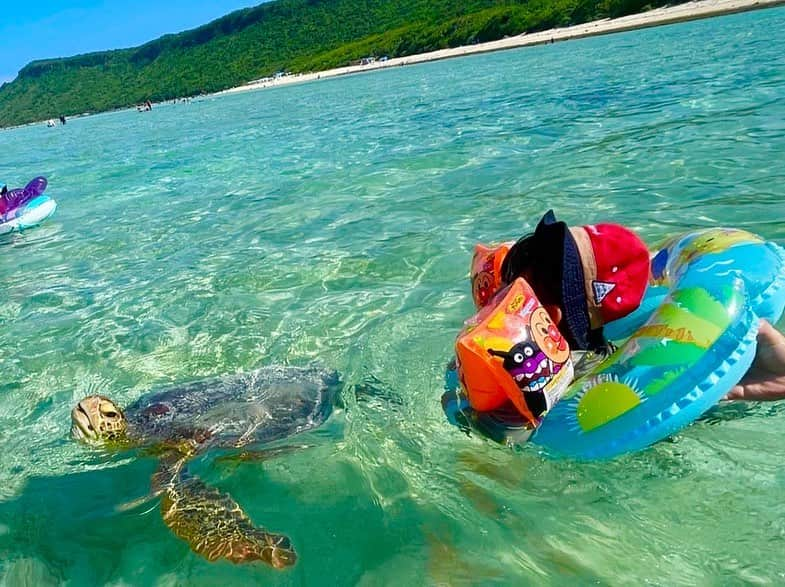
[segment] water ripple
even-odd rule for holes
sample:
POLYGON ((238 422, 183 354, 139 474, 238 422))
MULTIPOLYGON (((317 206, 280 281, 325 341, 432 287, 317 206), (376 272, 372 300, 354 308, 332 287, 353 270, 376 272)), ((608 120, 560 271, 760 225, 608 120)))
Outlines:
POLYGON ((241 584, 261 581, 284 584, 477 584, 652 583, 669 584, 781 583, 783 460, 784 413, 774 408, 721 411, 648 451, 609 463, 583 465, 542 459, 533 448, 515 452, 463 434, 445 421, 438 401, 455 334, 472 309, 466 276, 474 242, 514 238, 530 230, 549 206, 571 224, 613 219, 636 228, 652 245, 672 233, 721 223, 743 227, 785 244, 785 79, 779 45, 785 11, 779 9, 409 67, 270 90, 77 119, 53 130, 39 125, 0 133, 0 177, 13 185, 44 173, 60 206, 55 217, 38 229, 0 238, 0 373, 0 582, 11 584, 241 584), (156 509, 119 513, 116 508, 146 494, 154 463, 150 458, 92 453, 68 440, 70 407, 86 393, 108 392, 125 405, 151 388, 278 363, 305 364, 313 360, 339 369, 345 383, 344 410, 308 440, 312 448, 264 464, 225 468, 205 457, 193 464, 198 475, 232 493, 256 521, 291 535, 302 559, 290 573, 207 564, 163 528, 156 509))

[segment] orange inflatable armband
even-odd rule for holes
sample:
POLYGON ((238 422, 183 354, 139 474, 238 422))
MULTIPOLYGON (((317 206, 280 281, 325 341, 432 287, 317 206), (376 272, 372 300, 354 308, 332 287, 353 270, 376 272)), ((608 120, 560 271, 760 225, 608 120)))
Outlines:
POLYGON ((493 297, 489 303, 467 322, 456 340, 456 353, 459 379, 473 408, 478 411, 491 411, 510 401, 531 426, 536 426, 544 413, 556 403, 572 380, 573 369, 568 345, 545 309, 541 306, 532 289, 523 278, 519 278, 493 297))
POLYGON ((471 282, 473 299, 477 309, 483 308, 500 288, 502 284, 501 275, 502 264, 509 250, 514 243, 509 242, 494 246, 489 246, 481 244, 476 245, 471 264, 471 282))

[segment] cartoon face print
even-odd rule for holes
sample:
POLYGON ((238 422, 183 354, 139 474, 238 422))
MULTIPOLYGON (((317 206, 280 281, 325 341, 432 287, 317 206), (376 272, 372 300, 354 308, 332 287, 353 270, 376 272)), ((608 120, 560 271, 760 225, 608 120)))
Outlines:
POLYGON ((549 369, 555 374, 560 369, 561 365, 566 362, 569 357, 569 348, 566 341, 554 323, 547 311, 543 308, 539 307, 531 314, 531 331, 533 340, 537 344, 544 354, 551 362, 549 369))
POLYGON ((555 365, 556 371, 551 370, 555 366, 535 343, 528 341, 515 344, 508 352, 491 349, 487 351, 492 355, 503 358, 503 367, 514 379, 519 388, 525 393, 542 391, 552 379, 553 375, 561 369, 561 364, 555 365))
POLYGON ((477 307, 481 308, 485 306, 494 293, 494 280, 492 275, 490 272, 480 271, 472 278, 472 292, 473 298, 477 307))

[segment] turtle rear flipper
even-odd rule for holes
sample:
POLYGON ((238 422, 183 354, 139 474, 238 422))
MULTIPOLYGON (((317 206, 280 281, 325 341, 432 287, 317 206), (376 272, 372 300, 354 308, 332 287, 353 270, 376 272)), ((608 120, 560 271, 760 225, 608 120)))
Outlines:
POLYGON ((236 501, 229 496, 195 478, 181 479, 170 485, 164 493, 161 505, 162 517, 167 526, 179 537, 187 542, 195 552, 211 561, 224 558, 235 563, 262 561, 280 570, 296 563, 296 555, 289 539, 283 535, 271 533, 255 526, 236 501))

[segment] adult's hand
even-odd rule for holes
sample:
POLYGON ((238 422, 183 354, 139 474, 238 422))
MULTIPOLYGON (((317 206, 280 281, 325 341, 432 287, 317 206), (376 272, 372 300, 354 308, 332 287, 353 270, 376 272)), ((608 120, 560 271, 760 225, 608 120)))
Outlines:
POLYGON ((758 344, 755 358, 751 367, 739 383, 728 393, 724 399, 729 400, 769 401, 785 399, 785 336, 774 328, 769 322, 762 319, 757 336, 758 344))

